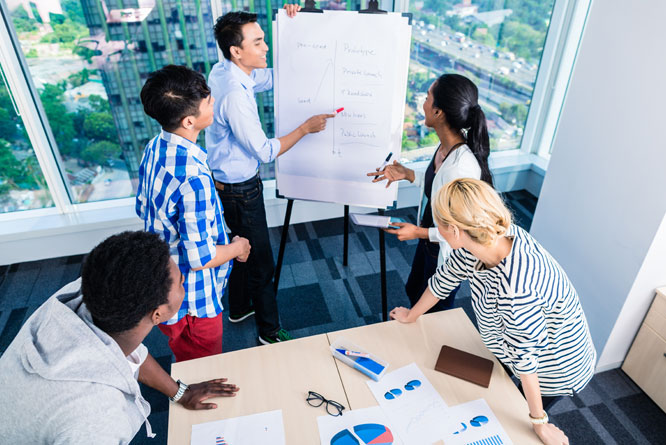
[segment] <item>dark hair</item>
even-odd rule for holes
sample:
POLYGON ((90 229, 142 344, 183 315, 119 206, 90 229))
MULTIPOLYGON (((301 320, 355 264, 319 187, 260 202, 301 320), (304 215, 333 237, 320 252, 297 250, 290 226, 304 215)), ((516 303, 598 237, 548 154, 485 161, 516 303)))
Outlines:
POLYGON ((488 158, 490 151, 489 139, 485 115, 478 103, 478 89, 472 81, 462 75, 454 74, 444 74, 437 79, 432 88, 433 100, 433 105, 444 112, 447 122, 453 129, 458 130, 467 129, 467 144, 477 160, 481 169, 481 179, 492 186, 493 182, 488 163, 488 158))
POLYGON ((167 131, 172 131, 178 128, 182 119, 188 116, 198 116, 201 101, 210 96, 210 90, 203 75, 184 66, 168 65, 149 74, 140 94, 145 113, 159 122, 163 129, 167 131))
POLYGON ((214 27, 214 34, 219 47, 226 59, 231 60, 230 47, 235 46, 241 47, 243 39, 242 26, 248 23, 253 23, 257 21, 257 15, 253 13, 249 13, 240 11, 230 12, 218 18, 214 27))
POLYGON ((143 317, 159 306, 167 302, 172 283, 169 266, 170 256, 169 246, 157 234, 140 231, 127 231, 108 238, 93 249, 83 263, 81 288, 83 300, 91 314, 95 325, 109 334, 123 332, 135 327, 143 317))

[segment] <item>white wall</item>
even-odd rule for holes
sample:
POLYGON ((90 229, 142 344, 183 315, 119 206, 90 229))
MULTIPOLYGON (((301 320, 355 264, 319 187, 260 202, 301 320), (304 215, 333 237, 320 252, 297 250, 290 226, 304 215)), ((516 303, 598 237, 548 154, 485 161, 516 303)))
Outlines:
POLYGON ((610 369, 621 362, 653 295, 653 288, 666 284, 666 268, 654 267, 666 254, 666 242, 656 239, 666 212, 666 143, 663 138, 666 98, 666 59, 664 51, 663 19, 666 15, 666 3, 661 0, 646 0, 638 3, 621 0, 597 0, 592 3, 554 141, 551 158, 534 219, 531 232, 553 255, 565 269, 579 293, 600 358, 597 369, 610 369))

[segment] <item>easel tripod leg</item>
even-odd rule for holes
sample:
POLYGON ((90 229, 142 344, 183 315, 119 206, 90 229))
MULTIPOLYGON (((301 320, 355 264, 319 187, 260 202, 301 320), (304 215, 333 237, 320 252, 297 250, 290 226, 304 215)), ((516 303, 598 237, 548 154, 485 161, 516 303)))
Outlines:
POLYGON ((292 199, 288 199, 286 212, 284 222, 282 229, 281 239, 280 244, 274 278, 274 291, 277 293, 280 278, 281 270, 288 233, 289 225, 294 201, 292 199))
POLYGON ((343 251, 343 266, 348 266, 348 250, 349 228, 349 206, 345 204, 344 209, 344 228, 343 251))

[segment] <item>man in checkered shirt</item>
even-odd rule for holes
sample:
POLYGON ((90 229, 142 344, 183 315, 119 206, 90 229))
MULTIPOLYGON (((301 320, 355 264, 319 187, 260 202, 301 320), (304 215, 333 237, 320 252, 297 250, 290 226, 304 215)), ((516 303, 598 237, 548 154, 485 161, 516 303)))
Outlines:
POLYGON ((169 344, 177 362, 222 353, 222 309, 221 300, 234 259, 245 263, 251 250, 247 239, 236 236, 229 242, 222 210, 207 161, 207 151, 195 143, 200 131, 209 126, 213 119, 213 98, 203 75, 182 66, 169 65, 150 74, 141 92, 141 99, 146 113, 160 123, 162 131, 146 145, 139 171, 139 181, 136 199, 136 212, 144 221, 144 230, 159 234, 169 243, 171 254, 184 276, 185 299, 176 315, 158 328, 169 337, 169 344))

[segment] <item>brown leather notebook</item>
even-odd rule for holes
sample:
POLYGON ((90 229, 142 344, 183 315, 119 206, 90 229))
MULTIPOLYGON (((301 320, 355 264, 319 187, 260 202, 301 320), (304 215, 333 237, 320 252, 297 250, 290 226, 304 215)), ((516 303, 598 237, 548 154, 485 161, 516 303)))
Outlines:
POLYGON ((487 388, 490 382, 493 366, 493 361, 444 345, 441 350, 435 366, 435 370, 451 375, 487 388))

